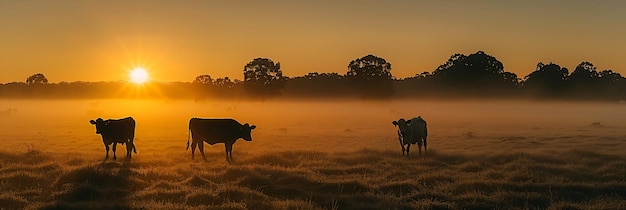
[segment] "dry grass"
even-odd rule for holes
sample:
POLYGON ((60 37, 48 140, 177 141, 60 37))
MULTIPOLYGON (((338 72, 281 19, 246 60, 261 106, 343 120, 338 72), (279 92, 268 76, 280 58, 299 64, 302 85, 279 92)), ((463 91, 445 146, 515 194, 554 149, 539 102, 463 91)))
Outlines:
POLYGON ((95 156, 82 156, 82 164, 74 164, 79 157, 72 157, 72 161, 63 162, 71 155, 48 154, 44 152, 32 153, 1 152, 0 187, 0 206, 9 209, 35 208, 50 209, 194 209, 198 208, 207 209, 564 209, 626 209, 626 157, 622 155, 607 155, 585 150, 569 150, 561 153, 541 154, 518 153, 480 154, 450 154, 432 150, 428 155, 403 157, 395 151, 365 149, 346 153, 327 153, 304 151, 283 152, 243 157, 228 165, 217 152, 208 157, 217 161, 190 161, 188 156, 135 158, 130 161, 101 161, 95 156))

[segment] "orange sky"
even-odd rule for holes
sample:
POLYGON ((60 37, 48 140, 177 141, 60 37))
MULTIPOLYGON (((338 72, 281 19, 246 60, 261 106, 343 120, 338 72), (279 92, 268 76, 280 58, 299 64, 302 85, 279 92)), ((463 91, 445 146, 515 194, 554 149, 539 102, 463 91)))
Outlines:
POLYGON ((149 70, 152 78, 158 81, 192 81, 197 75, 206 74, 216 77, 243 78, 243 65, 257 57, 266 57, 280 63, 284 74, 291 77, 300 76, 312 71, 345 73, 351 60, 370 54, 384 58, 392 64, 392 75, 402 78, 426 71, 431 72, 455 53, 469 54, 482 50, 503 62, 506 70, 514 72, 523 77, 533 70, 538 62, 554 62, 572 70, 581 62, 587 60, 595 64, 599 70, 612 69, 626 76, 626 60, 621 57, 626 51, 626 1, 585 1, 581 0, 523 1, 476 0, 435 1, 401 0, 379 1, 362 0, 338 1, 153 1, 80 1, 68 0, 42 1, 0 0, 0 83, 23 81, 33 73, 43 73, 51 82, 70 81, 98 81, 127 80, 131 67, 139 65, 149 70))

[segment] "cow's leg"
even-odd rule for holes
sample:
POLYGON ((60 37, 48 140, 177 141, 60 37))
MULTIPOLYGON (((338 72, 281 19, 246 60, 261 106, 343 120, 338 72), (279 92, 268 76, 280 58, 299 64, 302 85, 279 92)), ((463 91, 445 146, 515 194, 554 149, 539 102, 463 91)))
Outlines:
POLYGON ((424 145, 424 151, 426 155, 427 153, 426 154, 427 150, 427 136, 425 136, 423 137, 424 145))
POLYGON ((233 144, 230 144, 229 151, 229 157, 232 162, 233 159, 232 154, 233 148, 233 144))
POLYGON ((402 136, 400 131, 398 131, 398 137, 400 145, 401 145, 402 151, 403 156, 404 156, 405 150, 402 139, 402 136))
POLYGON ((108 159, 109 157, 109 149, 110 151, 109 145, 105 143, 104 146, 105 144, 106 154, 105 159, 108 159))
POLYGON ((198 143, 197 144, 196 138, 193 138, 192 145, 191 144, 192 149, 191 156, 192 156, 192 160, 194 159, 194 155, 196 147, 198 143))
POLYGON ((132 141, 127 141, 126 144, 127 153, 126 156, 128 157, 132 157, 132 153, 133 145, 132 141))
POLYGON ((228 156, 229 151, 228 147, 228 143, 225 143, 225 150, 226 160, 229 161, 229 154, 228 156))
POLYGON ((231 143, 225 143, 226 156, 226 160, 230 162, 231 160, 232 162, 232 148, 233 144, 231 143))
POLYGON ((206 156, 205 158, 204 149, 204 142, 202 142, 198 144, 198 148, 204 160, 207 160, 206 156))
POLYGON ((125 157, 128 157, 129 153, 128 155, 128 148, 129 144, 127 144, 127 140, 126 142, 120 143, 120 145, 126 145, 126 150, 125 157))
POLYGON ((130 155, 131 154, 134 149, 135 154, 136 153, 137 153, 134 143, 134 140, 135 134, 133 130, 132 134, 129 139, 129 142, 131 146, 129 152, 130 155))
POLYGON ((421 155, 422 143, 422 139, 420 138, 417 143, 418 143, 419 150, 419 154, 421 155))
POLYGON ((116 147, 117 143, 115 142, 113 142, 112 150, 113 154, 113 159, 116 160, 116 147))
POLYGON ((407 144, 406 150, 407 158, 409 156, 410 148, 411 144, 407 144))

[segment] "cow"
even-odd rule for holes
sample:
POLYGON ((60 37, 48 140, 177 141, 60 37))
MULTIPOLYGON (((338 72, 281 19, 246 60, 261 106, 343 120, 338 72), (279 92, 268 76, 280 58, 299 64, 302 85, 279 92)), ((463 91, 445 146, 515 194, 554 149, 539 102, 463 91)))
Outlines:
POLYGON ((230 162, 232 159, 232 145, 240 138, 241 138, 247 141, 252 141, 251 131, 257 127, 247 123, 243 125, 233 119, 209 119, 193 118, 189 121, 187 151, 189 148, 189 138, 191 135, 192 141, 191 145, 192 149, 191 155, 193 160, 196 146, 198 146, 200 152, 204 160, 206 160, 204 152, 204 142, 213 145, 217 143, 224 143, 226 152, 226 160, 230 162))
POLYGON ((418 116, 407 121, 401 118, 397 121, 393 121, 392 124, 398 127, 398 137, 400 144, 402 148, 403 156, 405 153, 405 149, 404 145, 407 145, 406 150, 406 155, 409 156, 410 148, 411 144, 417 143, 419 148, 420 155, 421 153, 422 142, 424 146, 424 151, 426 154, 427 142, 427 124, 425 120, 418 116))
POLYGON ((90 120, 91 124, 95 125, 96 129, 96 134, 100 134, 106 149, 106 155, 105 159, 108 159, 109 155, 109 145, 113 144, 113 159, 116 160, 116 147, 117 143, 126 144, 126 151, 127 149, 126 157, 131 158, 132 152, 137 153, 134 143, 135 125, 135 121, 132 117, 128 117, 123 119, 112 119, 104 120, 101 118, 94 120, 90 120))

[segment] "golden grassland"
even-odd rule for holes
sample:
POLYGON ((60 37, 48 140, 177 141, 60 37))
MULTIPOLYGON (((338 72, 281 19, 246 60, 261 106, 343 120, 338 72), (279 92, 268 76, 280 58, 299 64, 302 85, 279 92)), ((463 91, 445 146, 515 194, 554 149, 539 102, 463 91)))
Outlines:
POLYGON ((103 160, 105 152, 101 141, 88 121, 93 109, 103 109, 99 115, 119 116, 118 110, 111 114, 103 108, 110 105, 96 105, 92 102, 66 101, 47 106, 54 111, 43 115, 27 105, 34 102, 20 102, 18 115, 0 118, 0 203, 1 209, 420 209, 626 209, 626 136, 626 125, 619 115, 623 105, 589 104, 548 104, 467 102, 463 103, 348 103, 339 105, 325 103, 280 105, 271 103, 232 105, 200 103, 158 102, 161 107, 136 105, 156 110, 142 114, 137 107, 137 153, 130 159, 124 158, 125 146, 118 147, 118 160, 103 160), (253 133, 253 142, 238 141, 234 147, 234 162, 226 163, 223 144, 205 147, 208 162, 197 156, 192 162, 189 151, 185 151, 187 134, 185 122, 192 113, 201 113, 197 116, 230 116, 259 126, 253 133), (402 156, 391 121, 401 116, 409 117, 419 112, 429 123, 429 152, 420 156, 415 144, 410 157, 402 156), (54 114, 66 109, 65 117, 54 114), (77 103, 86 105, 68 107, 77 103))
POLYGON ((332 153, 301 151, 272 153, 240 157, 232 164, 227 164, 220 153, 211 153, 208 158, 215 161, 190 161, 187 155, 174 154, 158 157, 146 157, 138 155, 130 161, 98 161, 96 157, 48 154, 35 150, 17 154, 6 152, 0 153, 2 167, 0 171, 0 206, 9 209, 33 208, 54 209, 197 209, 445 209, 624 209, 626 205, 626 158, 622 155, 607 155, 585 150, 572 150, 560 153, 532 154, 519 152, 492 154, 448 154, 432 151, 427 156, 406 158, 399 155, 397 151, 363 149, 355 152, 343 153, 332 153))

